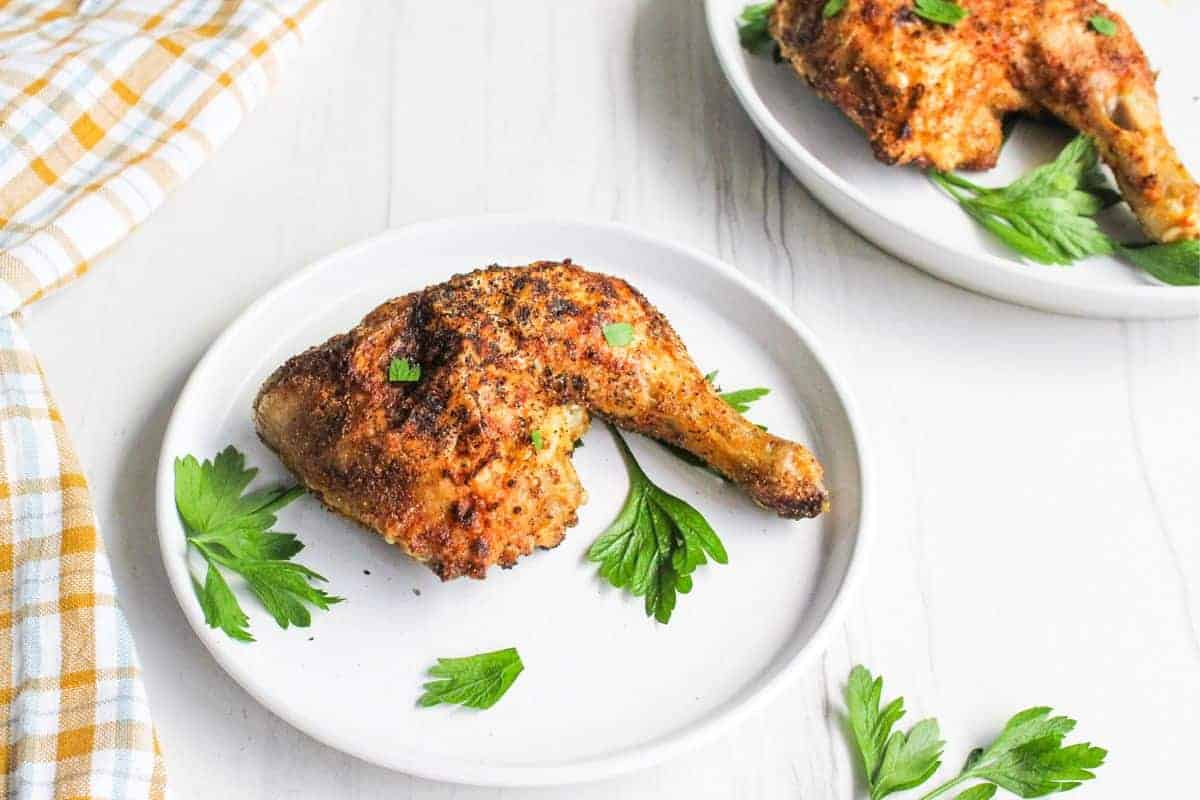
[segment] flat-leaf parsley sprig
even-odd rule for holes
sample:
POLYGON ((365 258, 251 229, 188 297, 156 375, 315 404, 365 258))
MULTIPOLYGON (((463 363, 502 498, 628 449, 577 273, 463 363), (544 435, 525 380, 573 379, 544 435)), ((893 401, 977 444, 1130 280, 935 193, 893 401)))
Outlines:
POLYGON ((437 679, 423 685, 424 692, 418 701, 419 706, 428 707, 440 704, 456 704, 478 709, 489 709, 505 695, 524 667, 516 648, 506 649, 459 658, 439 658, 437 664, 428 670, 429 675, 437 679))
POLYGON ((1092 255, 1113 253, 1114 246, 1093 218, 1111 199, 1101 191, 1096 150, 1090 138, 1080 135, 1066 147, 1053 162, 1037 168, 1008 186, 996 188, 982 187, 952 173, 930 172, 931 179, 959 203, 963 210, 1009 247, 1032 261, 1050 265, 1065 265, 1092 255))
MULTIPOLYGON (((1002 788, 1025 799, 1073 789, 1096 776, 1092 770, 1103 765, 1107 752, 1086 742, 1063 746, 1063 739, 1075 728, 1075 721, 1063 716, 1052 716, 1049 707, 1034 707, 1014 715, 990 745, 972 751, 958 775, 920 796, 919 800, 932 800, 970 782, 975 784, 955 795, 955 800, 989 800, 1002 788)), ((846 691, 849 729, 862 763, 872 800, 924 784, 940 767, 943 744, 936 720, 928 719, 917 723, 906 733, 893 729, 904 713, 902 697, 881 706, 883 682, 860 665, 851 670, 846 691)))
POLYGON ((1006 187, 983 187, 953 173, 929 172, 930 179, 959 203, 960 207, 1010 249, 1034 262, 1051 265, 1068 265, 1093 255, 1115 254, 1169 285, 1200 286, 1200 240, 1144 245, 1118 243, 1106 234, 1093 218, 1099 211, 1121 202, 1121 196, 1111 188, 1101 171, 1095 143, 1082 133, 1066 146, 1052 163, 1040 166, 1006 187))
POLYGON ((613 586, 626 589, 635 596, 645 597, 645 613, 663 624, 668 623, 676 604, 677 594, 687 594, 693 586, 692 572, 710 558, 720 564, 727 564, 728 556, 719 538, 711 526, 697 510, 684 501, 664 491, 650 480, 637 462, 620 433, 612 429, 627 466, 631 488, 615 522, 589 547, 588 558, 600 564, 599 575, 613 586))
POLYGON ((882 678, 874 678, 863 666, 857 666, 850 673, 846 691, 849 727, 863 764, 872 800, 877 800, 894 792, 918 786, 934 774, 939 766, 943 744, 936 720, 928 719, 917 722, 907 734, 892 729, 905 712, 903 698, 895 698, 881 708, 882 678))
POLYGON ((270 531, 276 520, 275 513, 305 493, 301 487, 273 488, 244 493, 258 470, 245 468, 245 456, 230 445, 211 461, 200 461, 190 455, 175 460, 175 500, 184 528, 188 546, 196 550, 208 565, 203 584, 193 577, 192 584, 208 625, 239 641, 255 641, 248 630, 249 620, 219 568, 225 568, 240 575, 282 628, 292 625, 307 627, 312 619, 306 603, 323 610, 342 600, 312 586, 313 581, 325 581, 325 577, 290 559, 304 547, 294 534, 270 531))

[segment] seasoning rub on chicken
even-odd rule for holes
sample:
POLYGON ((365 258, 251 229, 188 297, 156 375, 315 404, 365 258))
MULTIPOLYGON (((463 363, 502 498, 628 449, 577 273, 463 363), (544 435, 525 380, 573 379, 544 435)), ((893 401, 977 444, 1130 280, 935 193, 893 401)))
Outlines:
POLYGON ((566 261, 507 268, 492 266, 384 303, 355 328, 288 360, 265 382, 253 406, 258 435, 324 504, 377 532, 445 579, 466 575, 482 579, 490 565, 512 566, 521 555, 559 544, 585 497, 570 457, 593 412, 626 429, 652 436, 693 453, 745 490, 756 502, 786 517, 815 516, 828 507, 821 468, 807 448, 765 432, 731 409, 705 380, 665 317, 625 281, 585 270, 566 261), (605 325, 632 326, 629 343, 607 341, 605 325), (389 381, 389 365, 402 363, 404 381, 389 381))
POLYGON ((826 0, 778 0, 769 30, 796 71, 867 133, 877 158, 887 163, 932 166, 940 170, 989 168, 996 163, 1003 140, 1002 121, 1009 113, 1050 114, 1094 139, 1102 158, 1113 170, 1122 192, 1148 236, 1160 243, 1200 238, 1200 190, 1166 137, 1159 114, 1154 72, 1124 19, 1095 0, 956 0, 969 14, 955 25, 929 21, 915 12, 914 0, 849 0, 839 12, 825 16, 826 0))

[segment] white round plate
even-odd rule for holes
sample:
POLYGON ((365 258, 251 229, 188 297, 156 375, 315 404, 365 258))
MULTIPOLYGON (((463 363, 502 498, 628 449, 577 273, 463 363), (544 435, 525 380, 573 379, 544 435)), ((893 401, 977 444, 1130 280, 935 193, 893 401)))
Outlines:
MULTIPOLYGON (((878 246, 945 280, 1000 299, 1058 313, 1111 318, 1162 318, 1200 315, 1200 287, 1162 286, 1131 266, 1109 257, 1093 258, 1070 267, 1052 267, 1024 262, 991 238, 916 169, 888 167, 875 160, 863 134, 835 107, 819 98, 788 65, 744 52, 739 45, 736 22, 746 0, 706 0, 707 21, 718 58, 735 93, 762 135, 782 161, 823 205, 878 246)), ((1200 2, 1108 1, 1133 27, 1153 66, 1160 71, 1157 87, 1166 131, 1193 175, 1200 175, 1200 98, 1196 86, 1195 32, 1200 30, 1200 2)), ((1051 160, 1070 135, 1050 125, 1021 121, 1005 147, 998 167, 977 179, 986 185, 1003 185, 1028 169, 1051 160)), ((1139 237, 1131 221, 1130 238, 1139 237)))
POLYGON ((418 224, 364 242, 315 263, 257 301, 222 334, 193 372, 177 404, 163 443, 157 480, 157 515, 164 565, 180 604, 196 633, 227 672, 266 707, 321 742, 375 763, 427 778, 483 785, 546 785, 591 780, 651 764, 715 735, 746 711, 765 702, 817 653, 861 567, 866 509, 866 465, 848 397, 808 332, 791 314, 731 268, 703 254, 617 226, 516 217, 485 217, 418 224), (772 431, 810 444, 825 465, 834 510, 815 521, 786 521, 755 507, 739 491, 703 471, 686 465, 646 438, 628 437, 648 474, 706 514, 728 548, 729 565, 703 565, 667 627, 645 618, 641 602, 600 582, 584 551, 617 514, 627 489, 627 475, 611 434, 596 421, 574 461, 589 498, 561 547, 523 558, 513 570, 493 569, 486 580, 440 583, 431 572, 306 496, 282 511, 278 525, 308 545, 296 559, 324 574, 345 602, 315 616, 312 628, 280 630, 249 593, 237 587, 257 642, 241 644, 206 626, 190 584, 188 555, 173 499, 173 460, 188 453, 206 459, 233 443, 260 472, 252 487, 290 482, 276 458, 256 439, 250 417, 251 402, 262 381, 286 358, 351 327, 380 302, 491 263, 514 265, 561 258, 630 280, 668 316, 702 370, 719 369, 723 387, 767 386, 772 390, 748 415, 772 431), (428 670, 438 657, 462 656, 517 646, 526 669, 500 703, 487 711, 415 706, 428 670))

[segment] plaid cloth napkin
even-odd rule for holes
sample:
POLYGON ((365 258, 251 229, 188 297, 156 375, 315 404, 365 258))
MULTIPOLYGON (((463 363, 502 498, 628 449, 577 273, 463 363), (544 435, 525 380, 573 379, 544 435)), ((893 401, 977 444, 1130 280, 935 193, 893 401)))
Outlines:
POLYGON ((190 175, 239 124, 298 46, 321 0, 0 0, 0 701, 5 721, 0 752, 1 797, 25 800, 48 798, 156 798, 164 796, 165 775, 131 637, 116 603, 111 573, 96 526, 85 480, 35 358, 21 334, 15 311, 77 276, 160 206, 168 192, 190 175))

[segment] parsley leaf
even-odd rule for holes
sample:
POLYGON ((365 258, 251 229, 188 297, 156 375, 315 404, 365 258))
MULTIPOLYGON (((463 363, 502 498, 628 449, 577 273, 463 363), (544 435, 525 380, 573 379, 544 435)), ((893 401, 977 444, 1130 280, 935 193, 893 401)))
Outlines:
POLYGON ((822 15, 825 19, 829 19, 835 16, 843 10, 847 4, 847 0, 827 0, 822 11, 822 15))
POLYGON ((722 400, 736 411, 744 414, 754 402, 769 394, 770 390, 763 387, 757 387, 719 393, 722 400))
POLYGON ((1097 32, 1105 36, 1110 37, 1114 36, 1117 32, 1117 26, 1114 21, 1101 15, 1094 15, 1089 20, 1089 25, 1097 32))
POLYGON ((324 577, 297 563, 286 561, 262 561, 258 562, 245 562, 230 566, 245 578, 253 592, 272 615, 280 627, 286 629, 290 624, 300 627, 308 627, 311 623, 311 615, 303 603, 308 603, 322 610, 328 610, 329 606, 340 602, 341 598, 333 597, 310 584, 310 580, 326 581, 324 577))
POLYGON ((743 414, 747 412, 753 403, 770 393, 769 388, 759 387, 736 390, 726 392, 715 382, 719 373, 716 369, 704 375, 704 380, 715 387, 720 398, 736 411, 743 414))
POLYGON ((1135 245, 1119 245, 1118 250, 1120 255, 1162 282, 1173 285, 1190 286, 1200 285, 1200 240, 1188 240, 1170 243, 1139 246, 1135 245))
POLYGON ((985 188, 951 173, 930 172, 931 179, 959 203, 963 210, 1009 247, 1030 260, 1040 263, 1065 265, 1089 256, 1114 253, 1114 246, 1092 217, 1111 202, 1110 191, 1100 188, 1103 180, 1098 171, 1098 155, 1090 138, 1080 135, 1067 146, 1052 163, 1041 166, 1006 187, 985 188))
POLYGON ((930 171, 929 178, 959 203, 963 210, 1015 252, 1037 263, 1066 265, 1093 255, 1116 254, 1166 284, 1190 286, 1200 285, 1200 242, 1193 240, 1150 245, 1118 244, 1105 234, 1092 217, 1098 212, 1121 201, 1100 170, 1096 147, 1090 138, 1081 134, 1065 147, 1054 161, 1035 169, 1006 187, 985 188, 954 174, 930 171))
POLYGON ((1050 717, 1051 709, 1047 707, 1034 707, 1013 715, 1001 733, 956 780, 983 779, 1022 797, 1037 797, 1078 787, 1081 781, 1096 777, 1091 770, 1103 764, 1107 752, 1086 742, 1062 747, 1063 738, 1075 728, 1075 720, 1062 716, 1050 717))
POLYGON ((859 665, 853 668, 849 676, 846 692, 849 725, 864 765, 864 769, 871 783, 881 764, 885 747, 893 726, 904 715, 903 698, 896 698, 881 709, 880 705, 883 683, 882 678, 873 678, 865 667, 859 665))
POLYGON ((762 54, 774 46, 774 41, 769 32, 769 21, 775 2, 764 2, 745 6, 737 20, 739 40, 743 48, 754 54, 762 54))
POLYGON ((518 652, 514 647, 501 650, 458 658, 439 658, 437 664, 428 670, 429 675, 439 679, 423 684, 424 693, 418 700, 418 706, 429 707, 440 704, 456 704, 478 709, 490 708, 503 697, 524 668, 518 652))
POLYGON ((892 793, 917 786, 931 777, 939 765, 943 743, 940 739, 937 722, 929 719, 918 722, 907 734, 892 730, 895 724, 904 714, 903 699, 897 698, 880 708, 883 678, 873 678, 866 668, 860 665, 851 670, 846 692, 849 725, 864 766, 872 800, 878 800, 892 793))
POLYGON ((907 734, 897 731, 892 734, 888 741, 872 793, 872 800, 877 800, 895 792, 919 786, 930 778, 941 764, 940 759, 944 743, 940 738, 940 732, 936 720, 926 719, 915 724, 907 734))
POLYGON ((930 21, 951 26, 955 26, 969 15, 969 11, 949 0, 915 0, 914 11, 918 16, 930 21))
POLYGON ((211 461, 199 461, 191 455, 175 459, 175 497, 188 545, 196 549, 208 564, 204 584, 193 578, 193 586, 208 625, 240 641, 254 641, 248 630, 249 620, 218 567, 239 573, 281 627, 310 625, 311 618, 304 602, 325 609, 341 600, 313 587, 309 581, 325 581, 322 575, 289 560, 304 547, 293 534, 271 532, 276 512, 305 493, 301 487, 265 489, 244 494, 258 469, 246 469, 244 455, 230 445, 211 461))
MULTIPOLYGON (((1063 746, 1062 741, 1075 727, 1075 721, 1062 716, 1052 717, 1048 707, 1035 707, 1011 717, 1001 734, 986 748, 973 749, 958 775, 921 796, 920 800, 933 800, 970 781, 982 781, 957 794, 954 800, 991 800, 1000 787, 1026 799, 1069 790, 1096 776, 1090 771, 1103 764, 1107 752, 1088 743, 1063 746)), ((902 698, 897 698, 880 708, 883 682, 858 665, 850 673, 846 689, 849 729, 862 762, 872 800, 925 783, 938 770, 943 745, 935 719, 921 720, 907 733, 891 730, 904 713, 902 698)))
POLYGON ((220 572, 213 563, 209 561, 205 582, 202 586, 193 576, 192 581, 194 591, 200 603, 206 622, 210 627, 219 628, 232 638, 239 641, 254 641, 248 630, 249 619, 244 613, 220 572))
POLYGON ((631 594, 645 598, 645 613, 664 625, 669 622, 678 594, 687 594, 693 586, 692 572, 710 558, 721 565, 727 563, 727 554, 715 531, 696 509, 652 483, 640 467, 621 435, 613 430, 627 465, 631 488, 617 519, 595 541, 588 550, 588 559, 600 564, 599 575, 615 587, 627 589, 631 594))
POLYGON ((304 493, 300 487, 267 489, 247 494, 242 494, 257 473, 257 469, 244 469, 244 456, 230 445, 212 461, 199 462, 191 455, 176 460, 175 469, 177 506, 183 521, 194 531, 218 532, 250 527, 266 528, 274 523, 274 513, 304 493))
POLYGON ((396 359, 394 357, 389 364, 388 375, 389 382, 415 382, 419 380, 421 375, 421 368, 418 363, 412 362, 405 358, 396 359))
POLYGON ((544 449, 545 445, 542 434, 540 430, 533 430, 530 437, 532 445, 536 451, 540 451, 544 449))
POLYGON ((616 348, 621 348, 629 345, 633 338, 633 328, 631 324, 623 322, 605 324, 602 329, 603 335, 609 345, 616 348))

